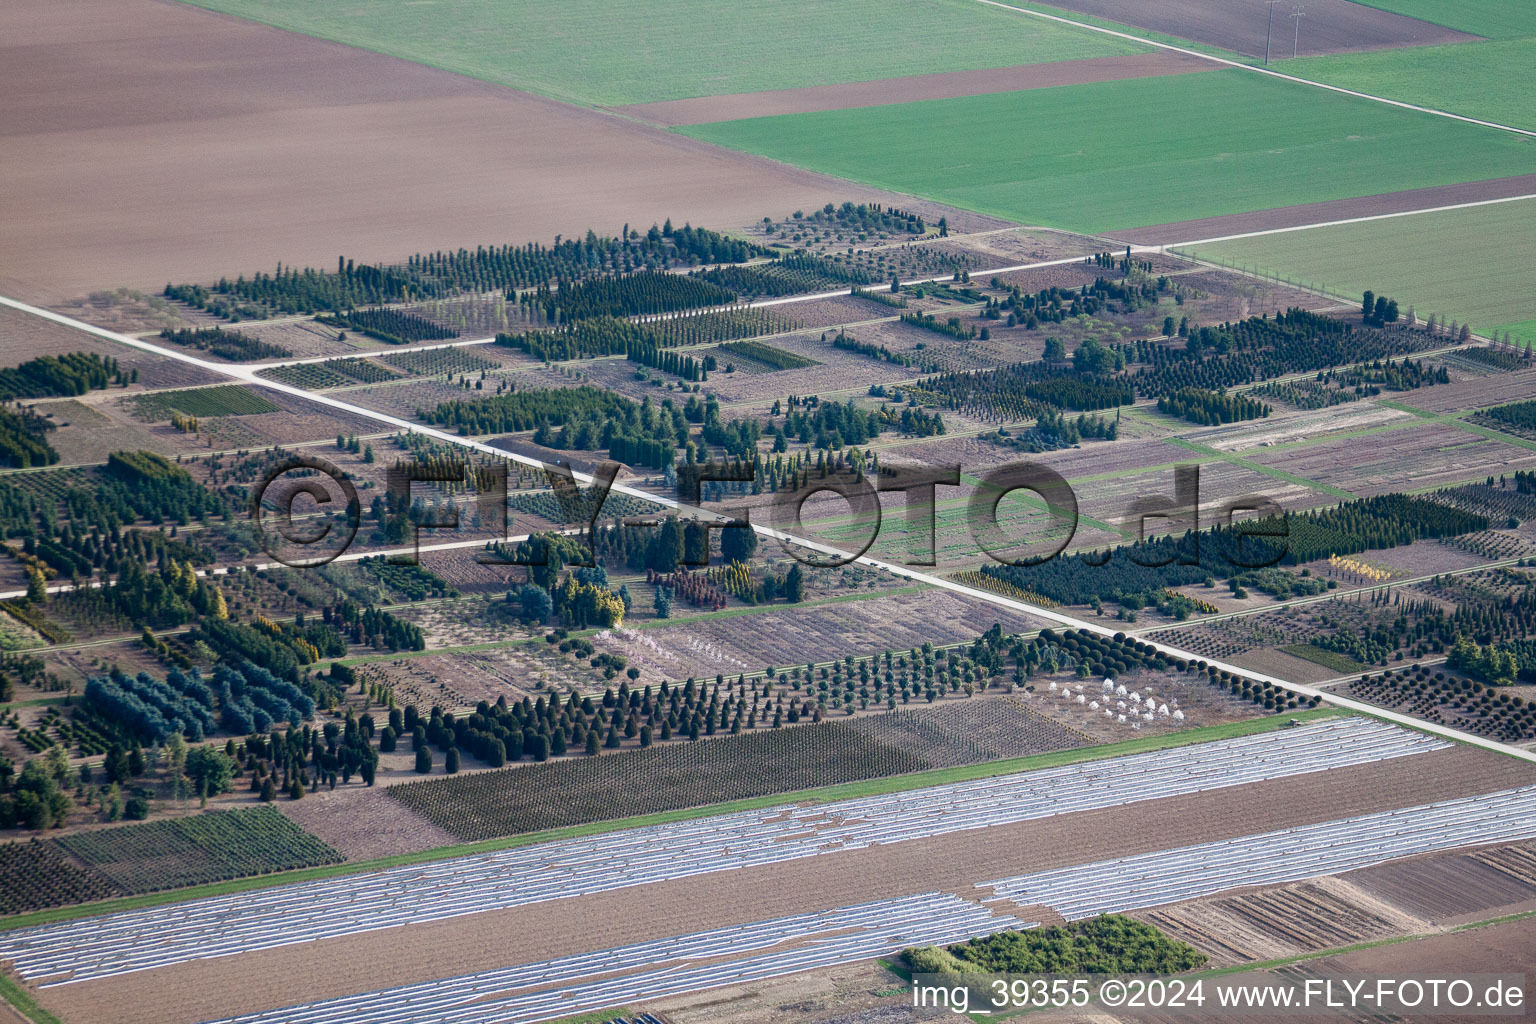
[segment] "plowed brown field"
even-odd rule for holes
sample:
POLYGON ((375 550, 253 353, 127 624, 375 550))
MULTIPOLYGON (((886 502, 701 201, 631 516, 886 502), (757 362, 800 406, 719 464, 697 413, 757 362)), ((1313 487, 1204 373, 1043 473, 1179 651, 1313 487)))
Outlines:
MULTIPOLYGON (((1272 26, 1272 52, 1275 58, 1289 56, 1294 40, 1298 56, 1468 42, 1478 37, 1348 0, 1314 0, 1308 4, 1298 32, 1289 20, 1290 4, 1280 8, 1272 26)), ((1053 6, 1108 19, 1262 58, 1270 26, 1265 0, 1140 0, 1133 4, 1118 0, 1054 0, 1053 6)))
POLYGON ((567 106, 416 64, 157 0, 16 0, 0 10, 0 176, 6 183, 6 244, 0 252, 0 294, 56 302, 90 290, 126 286, 149 290, 173 281, 208 281, 290 263, 330 266, 340 253, 363 261, 401 259, 417 251, 533 240, 674 218, 726 229, 749 223, 773 212, 869 197, 911 208, 912 202, 699 143, 618 116, 567 106))
POLYGON ((1135 244, 1173 244, 1259 231, 1446 206, 1536 193, 1536 175, 1523 175, 1285 207, 1151 226, 1137 226, 1105 233, 1110 237, 1135 244))

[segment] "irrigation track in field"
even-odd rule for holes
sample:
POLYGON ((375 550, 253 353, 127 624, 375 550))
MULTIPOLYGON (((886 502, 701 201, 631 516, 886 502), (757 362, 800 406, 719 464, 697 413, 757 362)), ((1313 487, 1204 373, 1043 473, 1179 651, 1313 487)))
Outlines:
POLYGON ((977 0, 977 2, 1001 9, 1051 21, 1216 63, 1231 68, 1244 70, 1303 85, 1400 108, 1429 114, 1536 139, 1536 132, 1494 122, 1473 118, 1434 108, 1422 106, 1290 75, 1264 67, 1253 65, 1099 26, 1004 3, 999 0, 977 0))
MULTIPOLYGON (((593 476, 505 450, 472 439, 277 382, 259 378, 252 367, 217 364, 0 295, 0 304, 88 334, 219 373, 228 377, 486 454, 542 470, 568 471, 576 482, 591 485, 593 476)), ((969 598, 1101 637, 1113 638, 1118 631, 1094 622, 1005 597, 924 572, 847 551, 755 523, 750 528, 759 535, 777 540, 785 549, 802 548, 844 563, 854 562, 969 598)), ((1171 658, 1201 662, 1244 679, 1271 685, 1304 696, 1468 744, 1536 763, 1536 753, 1303 685, 1197 655, 1157 641, 1144 641, 1171 658)), ((731 522, 731 518, 615 481, 609 491, 643 500, 714 523, 731 522)), ((1058 263, 1077 263, 1078 256, 1058 263)))

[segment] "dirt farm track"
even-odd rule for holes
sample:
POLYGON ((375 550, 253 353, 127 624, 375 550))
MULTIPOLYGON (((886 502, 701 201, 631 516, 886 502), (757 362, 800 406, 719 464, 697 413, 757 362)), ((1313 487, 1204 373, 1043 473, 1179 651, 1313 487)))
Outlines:
POLYGON ((671 217, 727 228, 830 200, 880 198, 880 193, 701 144, 615 115, 567 106, 423 66, 159 0, 12 0, 0 8, 0 181, 4 181, 5 246, 0 254, 0 293, 32 301, 60 301, 100 288, 158 289, 166 283, 269 270, 278 262, 330 266, 341 253, 361 261, 403 258, 417 251, 541 239, 593 229, 615 235, 626 221, 642 226, 671 217))
MULTIPOLYGON (((1388 808, 1437 801, 1531 783, 1530 766, 1468 747, 1417 755, 1407 763, 1385 761, 1139 804, 1131 814, 1158 822, 1156 829, 1127 829, 1126 810, 1113 808, 821 856, 812 861, 737 870, 525 906, 145 971, 44 990, 43 1004, 67 1021, 112 1021, 116 1024, 186 1024, 300 1002, 621 945, 703 929, 932 890, 974 893, 974 883, 1025 869, 1043 869, 1243 835, 1388 808)), ((1028 908, 1026 920, 1054 921, 1048 908, 1028 908)))

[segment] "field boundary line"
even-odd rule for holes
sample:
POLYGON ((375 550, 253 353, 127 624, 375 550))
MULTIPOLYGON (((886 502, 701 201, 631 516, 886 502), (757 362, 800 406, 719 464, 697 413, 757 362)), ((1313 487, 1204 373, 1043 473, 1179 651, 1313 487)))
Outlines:
MULTIPOLYGON (((548 463, 456 434, 256 376, 250 368, 219 365, 1 295, 0 304, 102 338, 220 372, 237 379, 411 432, 539 469, 549 469, 548 463)), ((772 527, 751 523, 753 532, 778 541, 782 547, 798 547, 850 563, 855 562, 958 595, 1112 640, 1117 630, 1083 618, 1019 601, 924 572, 793 535, 772 527)), ((1202 663, 1235 676, 1281 688, 1286 691, 1454 740, 1536 764, 1536 753, 1318 689, 1198 655, 1167 644, 1151 641, 1150 646, 1175 659, 1202 663)), ((729 521, 731 517, 696 507, 616 481, 609 492, 643 499, 680 513, 687 513, 713 521, 729 521)), ((591 485, 593 475, 562 466, 579 483, 591 485)), ((1081 257, 1055 262, 1077 263, 1081 257)))
POLYGON ((1231 68, 1244 70, 1303 85, 1413 111, 1429 114, 1536 139, 1536 131, 1529 130, 1457 114, 1435 108, 1422 106, 1290 75, 1263 67, 1245 63, 1099 26, 1004 3, 999 0, 975 0, 982 4, 1039 18, 1210 61, 1231 68))
POLYGON ((1444 212, 1535 199, 1536 192, 1521 195, 1493 198, 1443 206, 1393 212, 1275 228, 1163 245, 1162 249, 1180 249, 1203 245, 1209 245, 1264 236, 1363 223, 1425 214, 1444 212))

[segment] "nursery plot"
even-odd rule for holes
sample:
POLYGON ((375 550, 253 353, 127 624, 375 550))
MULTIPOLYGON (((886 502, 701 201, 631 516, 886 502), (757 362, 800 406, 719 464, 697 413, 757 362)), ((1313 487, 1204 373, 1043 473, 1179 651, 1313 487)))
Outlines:
POLYGON ((543 326, 526 309, 499 292, 485 294, 458 296, 453 298, 407 304, 401 307, 406 311, 426 318, 458 331, 465 338, 489 337, 502 332, 515 332, 543 326))
POLYGON ((54 906, 82 903, 124 894, 124 890, 103 874, 81 867, 64 853, 55 840, 42 841, 34 838, 29 841, 16 841, 0 845, 0 914, 7 915, 54 906))
POLYGON ((934 589, 918 593, 884 596, 804 607, 776 606, 739 615, 702 618, 640 630, 621 627, 598 634, 592 642, 599 651, 625 655, 630 666, 640 668, 643 682, 738 673, 854 655, 860 656, 919 647, 926 642, 941 644, 971 640, 997 623, 1008 633, 1037 629, 1045 623, 977 601, 934 589))
MULTIPOLYGON (((775 337, 774 346, 806 358, 814 359, 821 365, 763 373, 746 373, 742 365, 733 373, 723 372, 728 356, 717 357, 721 368, 711 374, 702 387, 720 398, 723 403, 770 403, 787 395, 817 393, 842 399, 866 392, 870 385, 911 379, 916 373, 912 368, 869 358, 858 353, 835 348, 830 341, 824 345, 816 334, 775 337), (828 384, 836 386, 836 391, 829 391, 828 384)), ((861 337, 875 325, 854 328, 861 337)))
POLYGON ((462 347, 449 347, 414 352, 408 351, 382 356, 381 361, 391 366, 415 375, 428 376, 451 374, 478 374, 483 371, 497 369, 501 365, 487 358, 474 349, 462 347))
POLYGON ((136 415, 148 423, 168 421, 173 413, 196 417, 227 415, 251 415, 278 411, 278 407, 257 391, 241 385, 228 384, 205 388, 158 392, 133 399, 129 404, 136 415))
POLYGON ((85 295, 57 302, 50 307, 56 311, 91 324, 126 333, 157 332, 167 328, 198 327, 212 327, 222 322, 219 318, 200 310, 161 296, 127 288, 118 288, 114 290, 97 290, 85 295))
MULTIPOLYGON (((1197 624, 1167 634, 1173 643, 1190 652, 1210 659, 1227 660, 1260 648, 1285 646, 1305 642, 1318 633, 1308 616, 1298 609, 1278 609, 1270 612, 1197 624)), ((1202 588, 1182 588, 1179 592, 1193 596, 1214 595, 1217 591, 1206 591, 1202 588)))
MULTIPOLYGON (((509 701, 536 694, 542 689, 564 692, 572 686, 587 693, 601 680, 601 674, 581 662, 551 651, 539 636, 523 642, 475 650, 389 659, 363 665, 356 670, 392 689, 400 702, 412 702, 425 709, 437 705, 453 710, 471 709, 481 700, 492 703, 504 695, 509 701)), ((482 633, 477 641, 507 640, 514 630, 505 627, 496 634, 482 633)))
POLYGON ((1097 678, 1084 681, 1068 678, 1049 683, 1043 676, 1032 679, 1030 692, 1012 695, 1025 709, 1059 722, 1075 732, 1092 738, 1095 743, 1117 742, 1145 735, 1163 735, 1189 728, 1222 724, 1256 717, 1264 712, 1250 701, 1211 686, 1203 677, 1188 678, 1178 673, 1159 673, 1144 668, 1115 676, 1115 691, 1106 694, 1097 678), (1077 702, 1078 695, 1085 697, 1085 703, 1077 702), (1160 711, 1164 706, 1170 709, 1166 715, 1160 711), (1121 685, 1129 692, 1119 694, 1121 685))
POLYGON ((59 462, 64 465, 104 463, 111 452, 126 449, 145 449, 173 458, 178 454, 192 449, 198 444, 196 440, 166 427, 157 428, 146 425, 132 416, 119 402, 99 400, 80 402, 89 412, 79 419, 55 417, 60 426, 47 435, 48 443, 59 452, 59 462), (104 417, 107 422, 100 422, 96 417, 104 417))
POLYGON ((665 745, 611 755, 516 767, 503 771, 390 788, 391 797, 463 840, 481 839, 746 798, 941 767, 951 767, 1087 745, 1087 739, 1004 698, 984 698, 927 708, 665 745))
POLYGON ((1404 398, 1412 407, 1434 413, 1456 413, 1536 398, 1536 369, 1500 372, 1469 377, 1458 374, 1450 384, 1420 390, 1404 398))
POLYGON ((339 854, 269 807, 219 812, 97 831, 78 832, 57 840, 59 846, 127 893, 141 893, 341 861, 339 854))
MULTIPOLYGON (((401 384, 388 384, 348 391, 346 398, 348 402, 372 410, 414 420, 418 411, 430 411, 443 402, 465 399, 483 393, 467 392, 455 383, 449 384, 437 379, 427 379, 401 384)), ((378 429, 376 423, 369 429, 378 429)))
MULTIPOLYGON (((282 801, 277 808, 301 828, 341 854, 347 862, 365 861, 452 845, 456 841, 453 835, 390 801, 381 787, 368 788, 354 785, 309 794, 301 801, 282 801)), ((378 781, 385 786, 397 781, 382 772, 378 781)))
POLYGON ((1365 437, 1332 439, 1278 453, 1254 453, 1251 460, 1281 471, 1363 495, 1436 486, 1527 467, 1536 462, 1536 453, 1515 445, 1460 431, 1448 425, 1428 423, 1420 427, 1410 427, 1365 437))
POLYGON ((258 321, 243 321, 223 329, 233 330, 287 350, 292 354, 286 358, 310 358, 318 356, 344 356, 352 352, 360 345, 367 348, 382 348, 382 344, 359 334, 346 332, 310 319, 265 323, 258 321))
MULTIPOLYGON (((0 307, 0 367, 12 367, 42 356, 59 357, 75 353, 92 354, 115 360, 121 372, 128 377, 137 376, 126 388, 131 393, 142 389, 186 386, 219 382, 222 378, 210 371, 130 348, 6 307, 0 307)), ((105 394, 121 393, 124 389, 113 386, 105 390, 105 394)))
POLYGON ((1297 442, 1308 442, 1331 433, 1351 432, 1414 421, 1413 414, 1370 402, 1357 402, 1343 406, 1291 415, 1276 413, 1266 418, 1212 428, 1182 431, 1179 435, 1182 439, 1224 452, 1244 452, 1297 442))

